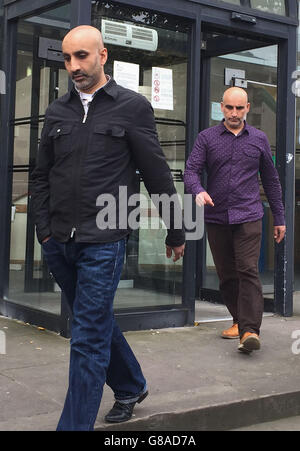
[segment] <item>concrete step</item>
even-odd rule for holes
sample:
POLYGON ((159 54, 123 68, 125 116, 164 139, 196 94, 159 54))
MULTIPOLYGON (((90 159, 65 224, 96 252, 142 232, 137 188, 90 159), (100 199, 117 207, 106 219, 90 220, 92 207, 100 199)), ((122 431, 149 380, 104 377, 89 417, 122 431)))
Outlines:
POLYGON ((95 431, 201 431, 226 431, 243 427, 300 415, 300 391, 272 395, 268 395, 253 399, 244 399, 236 402, 205 406, 188 410, 179 410, 175 412, 163 412, 144 417, 133 419, 128 422, 116 425, 103 424, 96 427, 95 431))

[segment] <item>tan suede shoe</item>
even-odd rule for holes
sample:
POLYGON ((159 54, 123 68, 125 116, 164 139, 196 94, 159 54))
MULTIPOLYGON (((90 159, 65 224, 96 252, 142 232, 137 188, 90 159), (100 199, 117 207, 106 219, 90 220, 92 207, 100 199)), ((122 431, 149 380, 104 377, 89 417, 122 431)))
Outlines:
POLYGON ((258 335, 254 333, 246 332, 241 339, 240 342, 238 349, 240 351, 248 354, 255 350, 259 350, 260 348, 260 340, 258 335))
POLYGON ((230 328, 223 331, 221 335, 223 337, 221 338, 230 339, 235 339, 239 338, 239 333, 238 324, 233 324, 230 328))

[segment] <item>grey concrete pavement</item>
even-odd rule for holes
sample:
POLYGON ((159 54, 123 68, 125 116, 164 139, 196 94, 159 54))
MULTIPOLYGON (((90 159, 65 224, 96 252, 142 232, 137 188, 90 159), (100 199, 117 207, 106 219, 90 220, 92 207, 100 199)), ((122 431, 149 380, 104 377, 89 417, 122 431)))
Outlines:
MULTIPOLYGON (((96 425, 96 430, 167 430, 228 430, 285 417, 300 415, 300 341, 300 316, 287 319, 274 316, 264 318, 261 334, 262 350, 247 356, 237 351, 238 341, 220 339, 220 332, 231 323, 223 321, 200 324, 196 327, 130 332, 126 333, 126 337, 136 353, 148 382, 150 394, 142 404, 136 406, 133 419, 121 425, 106 425, 102 419, 113 403, 113 395, 106 386, 96 425)), ((0 356, 0 431, 54 431, 63 406, 67 386, 69 351, 69 341, 51 332, 16 321, 0 317, 0 336, 6 338, 6 353, 0 356)))
POLYGON ((231 432, 261 432, 259 431, 266 432, 296 432, 300 431, 300 416, 296 416, 294 417, 290 417, 277 420, 269 422, 247 426, 240 428, 232 430, 231 432))

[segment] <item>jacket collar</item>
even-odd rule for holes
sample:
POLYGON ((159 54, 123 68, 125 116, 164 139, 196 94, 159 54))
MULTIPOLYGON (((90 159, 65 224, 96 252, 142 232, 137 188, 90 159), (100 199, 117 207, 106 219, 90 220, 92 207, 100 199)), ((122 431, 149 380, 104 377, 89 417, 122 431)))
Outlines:
MULTIPOLYGON (((99 91, 103 90, 110 96, 114 99, 116 99, 118 94, 117 84, 114 79, 111 76, 110 78, 106 84, 95 93, 95 97, 97 95, 99 91)), ((79 96, 77 95, 79 95, 77 90, 74 85, 73 85, 72 89, 66 94, 65 98, 64 98, 67 103, 73 95, 79 96)))
POLYGON ((103 87, 104 91, 109 95, 115 99, 117 98, 118 93, 117 84, 113 78, 111 77, 107 84, 103 87))

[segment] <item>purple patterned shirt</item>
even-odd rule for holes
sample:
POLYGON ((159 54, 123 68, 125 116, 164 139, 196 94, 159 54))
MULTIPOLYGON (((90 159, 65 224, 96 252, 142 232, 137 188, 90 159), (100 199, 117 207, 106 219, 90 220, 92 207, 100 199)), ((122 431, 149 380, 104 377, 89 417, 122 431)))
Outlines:
POLYGON ((206 190, 214 202, 214 207, 205 205, 205 218, 206 222, 225 224, 234 224, 255 221, 263 217, 263 206, 260 198, 259 181, 259 173, 274 219, 274 225, 285 225, 285 217, 282 199, 282 192, 278 174, 273 162, 270 146, 266 135, 261 131, 245 123, 243 130, 236 136, 225 127, 224 122, 202 131, 198 136, 191 154, 187 162, 184 178, 187 192, 196 195, 206 190), (207 189, 203 188, 200 180, 203 169, 207 170, 207 189))

